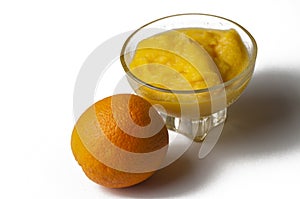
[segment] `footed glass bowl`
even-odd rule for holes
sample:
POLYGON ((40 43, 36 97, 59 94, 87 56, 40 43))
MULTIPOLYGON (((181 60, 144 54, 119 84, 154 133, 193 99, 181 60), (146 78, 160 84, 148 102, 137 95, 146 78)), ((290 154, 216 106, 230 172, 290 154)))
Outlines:
MULTIPOLYGON (((202 141, 212 128, 224 123, 227 116, 227 108, 237 100, 248 84, 253 74, 257 52, 257 46, 255 40, 247 30, 233 21, 217 16, 205 14, 189 13, 191 14, 181 14, 164 17, 151 22, 136 30, 126 41, 123 46, 120 59, 127 76, 129 83, 136 93, 146 99, 154 105, 165 120, 168 129, 181 133, 197 141, 202 141), (184 28, 197 28, 223 30, 234 29, 239 35, 246 48, 248 56, 248 65, 238 75, 224 83, 221 78, 219 83, 202 89, 194 89, 190 87, 184 90, 180 89, 176 90, 157 86, 156 82, 148 82, 137 77, 130 67, 130 64, 133 59, 136 52, 137 46, 142 40, 166 31, 184 28)), ((172 82, 172 78, 168 81, 172 82)))

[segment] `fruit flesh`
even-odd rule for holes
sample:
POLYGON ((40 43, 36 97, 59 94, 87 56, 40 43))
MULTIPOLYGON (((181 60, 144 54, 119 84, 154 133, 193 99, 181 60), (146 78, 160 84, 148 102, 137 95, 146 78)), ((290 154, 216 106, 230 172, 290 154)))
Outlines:
POLYGON ((248 61, 248 56, 247 51, 241 39, 238 34, 234 29, 224 30, 215 30, 195 28, 184 28, 165 32, 151 37, 141 41, 138 45, 136 53, 129 67, 137 77, 146 82, 150 82, 159 87, 163 88, 167 88, 175 90, 184 90, 189 86, 182 86, 186 80, 190 85, 193 90, 202 89, 220 83, 219 74, 223 82, 228 81, 238 75, 247 67, 248 61))
POLYGON ((192 29, 183 29, 182 32, 203 46, 204 48, 209 54, 213 59, 217 66, 219 70, 223 80, 225 82, 230 80, 242 72, 247 66, 249 59, 246 48, 243 43, 238 33, 234 29, 224 30, 214 30, 192 29))
MULTIPOLYGON (((131 71, 136 77, 149 84, 160 88, 172 90, 194 90, 210 88, 228 81, 234 78, 247 68, 249 60, 247 50, 242 41, 239 35, 234 29, 224 30, 218 30, 194 28, 186 28, 167 31, 142 40, 138 45, 135 53, 129 67, 131 71)), ((178 96, 168 93, 158 91, 144 86, 142 86, 135 91, 144 97, 154 104, 161 104, 167 111, 171 115, 179 116, 182 109, 180 105, 185 104, 187 108, 193 109, 195 104, 199 105, 203 115, 208 115, 212 113, 211 106, 211 99, 210 93, 206 92, 197 95, 197 100, 190 101, 191 95, 180 96, 180 104, 179 106, 178 96)), ((236 89, 226 88, 227 101, 230 103, 236 99, 244 87, 236 89)), ((222 95, 219 101, 222 101, 222 95)))

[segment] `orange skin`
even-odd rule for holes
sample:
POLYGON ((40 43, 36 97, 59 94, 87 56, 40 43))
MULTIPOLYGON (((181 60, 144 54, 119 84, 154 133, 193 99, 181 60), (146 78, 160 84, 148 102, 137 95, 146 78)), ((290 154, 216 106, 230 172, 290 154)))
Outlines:
MULTIPOLYGON (((116 114, 123 124, 130 124, 123 117, 124 106, 128 106, 131 118, 134 123, 140 126, 147 126, 151 121, 149 111, 151 104, 142 98, 135 95, 124 94, 122 95, 114 95, 114 102, 117 108, 112 109, 112 97, 106 98, 97 102, 84 112, 77 122, 73 130, 71 140, 71 146, 73 154, 75 158, 89 179, 105 187, 116 188, 128 187, 139 183, 147 179, 154 174, 155 171, 143 172, 141 173, 121 171, 106 165, 100 160, 102 156, 109 156, 112 162, 120 162, 120 164, 127 164, 130 166, 135 166, 136 162, 131 162, 120 154, 118 154, 109 149, 110 145, 105 144, 104 139, 106 139, 115 146, 116 146, 126 151, 137 153, 147 153, 162 149, 168 145, 168 134, 167 129, 164 125, 159 132, 152 136, 145 138, 135 137, 123 131, 117 124, 115 117, 116 117, 116 114), (90 131, 82 132, 86 127, 80 128, 85 125, 89 126, 93 125, 93 118, 85 117, 91 111, 95 113, 94 115, 99 125, 95 127, 102 132, 103 136, 95 136, 95 133, 90 131), (84 143, 84 136, 92 137, 95 146, 89 146, 89 143, 84 143), (129 104, 126 102, 129 98, 129 104), (83 133, 87 133, 89 135, 84 135, 83 133), (96 153, 98 157, 94 157, 96 153)), ((160 156, 157 160, 162 161, 166 153, 166 150, 161 150, 160 156)), ((151 133, 142 130, 136 133, 144 134, 151 133)), ((162 120, 156 111, 158 121, 162 122, 162 120)), ((145 164, 153 164, 148 161, 145 159, 145 164)))

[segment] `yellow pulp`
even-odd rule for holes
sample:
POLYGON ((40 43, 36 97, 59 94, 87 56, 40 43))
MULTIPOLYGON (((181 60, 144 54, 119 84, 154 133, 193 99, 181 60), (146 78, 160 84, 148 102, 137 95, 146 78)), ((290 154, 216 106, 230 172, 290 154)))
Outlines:
POLYGON ((248 63, 248 56, 247 51, 241 39, 238 34, 234 29, 226 30, 216 30, 193 28, 187 29, 178 29, 173 31, 169 31, 153 36, 142 41, 138 45, 136 53, 129 67, 135 75, 143 81, 159 87, 177 90, 189 89, 187 87, 194 89, 200 89, 220 83, 220 81, 226 82, 234 77, 244 70, 248 63), (218 79, 218 71, 222 79, 218 79))
MULTIPOLYGON (((218 30, 194 28, 186 28, 167 31, 142 40, 138 45, 134 56, 130 64, 130 70, 138 78, 147 83, 160 88, 164 88, 172 90, 196 90, 211 87, 230 80, 242 72, 247 67, 249 59, 247 51, 239 35, 234 29, 224 30, 218 30)), ((168 112, 176 115, 180 114, 178 102, 178 98, 171 94, 162 92, 145 87, 141 87, 137 93, 147 98, 150 102, 162 104, 168 112)), ((210 114, 209 108, 211 105, 208 93, 197 95, 199 105, 206 114, 210 114)), ((227 93, 227 100, 231 101, 241 92, 233 93, 227 93), (229 95, 232 99, 228 99, 229 95)), ((188 99, 190 96, 185 95, 183 99, 188 99)))

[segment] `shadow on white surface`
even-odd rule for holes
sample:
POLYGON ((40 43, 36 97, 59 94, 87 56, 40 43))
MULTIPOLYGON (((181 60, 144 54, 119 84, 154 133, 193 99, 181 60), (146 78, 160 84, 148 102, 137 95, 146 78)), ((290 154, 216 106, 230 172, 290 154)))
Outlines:
POLYGON ((205 159, 199 160, 197 156, 200 145, 195 143, 190 148, 182 157, 168 167, 156 172, 154 176, 142 183, 133 187, 124 189, 101 189, 117 197, 144 198, 154 198, 177 197, 189 195, 196 191, 198 192, 213 185, 215 181, 222 180, 220 175, 226 165, 236 161, 256 161, 261 158, 265 158, 284 155, 295 150, 300 150, 300 80, 299 81, 300 73, 291 73, 280 71, 263 71, 255 75, 249 86, 239 100, 229 108, 228 119, 225 124, 223 132, 216 146, 213 150, 205 159))
POLYGON ((288 73, 283 71, 266 71, 256 75, 246 91, 239 101, 229 109, 228 120, 225 126, 219 146, 218 150, 235 158, 254 158, 264 156, 276 155, 279 153, 285 153, 296 148, 300 150, 300 77, 300 73, 288 73))

